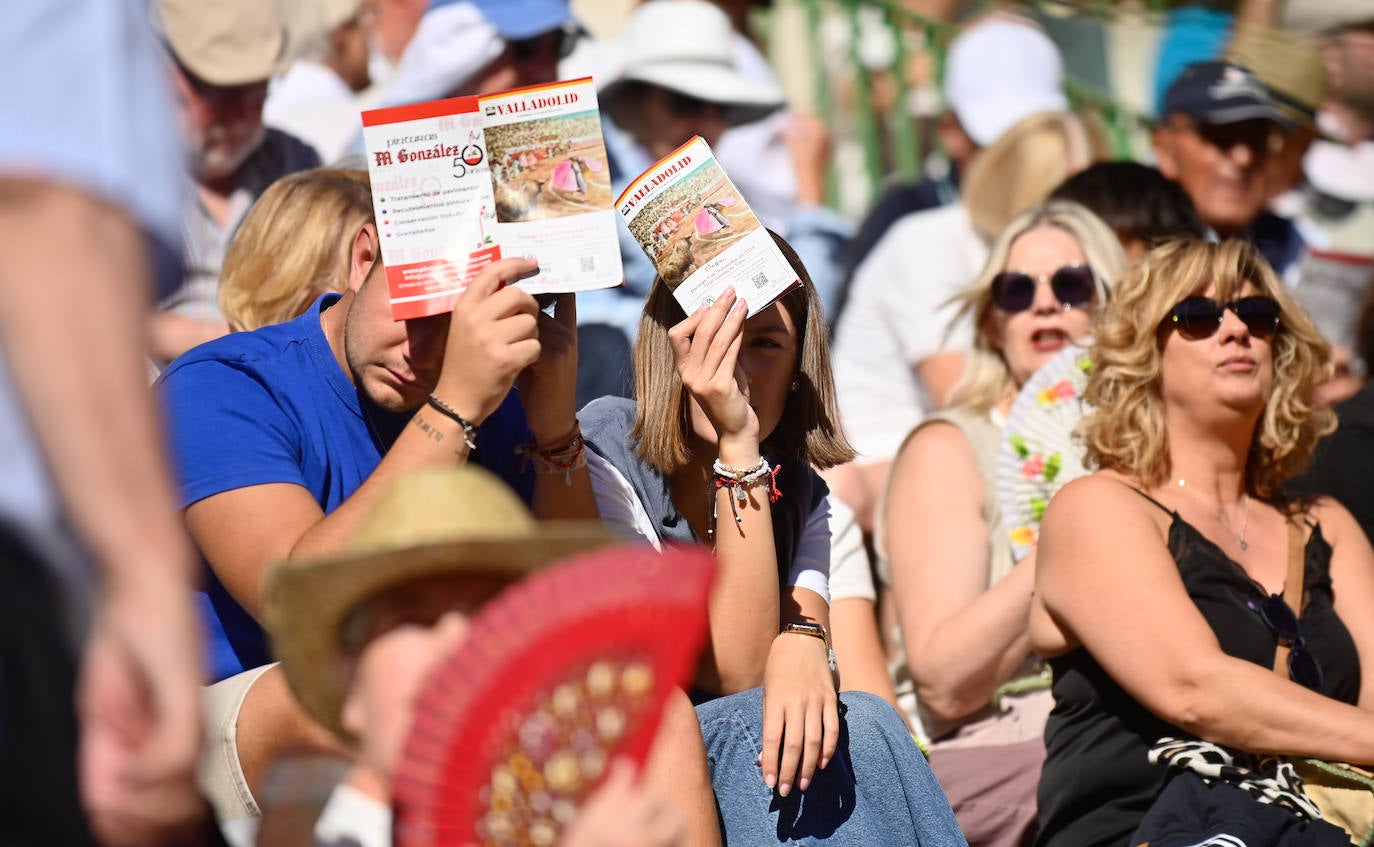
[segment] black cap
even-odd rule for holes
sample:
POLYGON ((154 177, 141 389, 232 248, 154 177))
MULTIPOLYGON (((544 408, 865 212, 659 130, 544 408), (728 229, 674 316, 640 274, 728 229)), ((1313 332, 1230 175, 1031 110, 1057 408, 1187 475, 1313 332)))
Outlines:
POLYGON ((1237 64, 1221 61, 1205 61, 1187 65, 1165 93, 1162 110, 1164 116, 1181 113, 1207 125, 1223 125, 1257 119, 1268 120, 1289 127, 1292 123, 1277 106, 1268 88, 1254 73, 1237 64))

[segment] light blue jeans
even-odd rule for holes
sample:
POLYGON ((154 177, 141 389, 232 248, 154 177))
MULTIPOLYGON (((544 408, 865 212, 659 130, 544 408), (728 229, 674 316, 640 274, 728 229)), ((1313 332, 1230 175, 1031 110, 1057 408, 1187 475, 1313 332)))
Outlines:
POLYGON ((895 709, 883 699, 861 692, 845 692, 840 696, 841 730, 838 750, 825 771, 818 770, 808 790, 782 798, 764 784, 757 760, 762 748, 762 688, 757 688, 697 705, 726 847, 751 847, 774 844, 805 845, 861 845, 867 847, 967 847, 945 795, 895 709))

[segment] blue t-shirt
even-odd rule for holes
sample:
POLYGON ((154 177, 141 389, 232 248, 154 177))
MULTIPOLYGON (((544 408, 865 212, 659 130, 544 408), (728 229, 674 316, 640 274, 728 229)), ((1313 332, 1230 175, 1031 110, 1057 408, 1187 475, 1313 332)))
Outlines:
MULTIPOLYGON (((180 485, 180 505, 183 509, 206 497, 240 487, 276 483, 296 484, 308 489, 327 515, 363 484, 410 418, 410 414, 391 414, 366 401, 341 369, 324 335, 319 316, 340 297, 331 293, 320 298, 304 315, 290 322, 226 336, 188 351, 165 370, 158 383, 168 419, 169 438, 180 485)), ((210 680, 216 681, 272 660, 261 628, 206 566, 204 591, 199 594, 210 652, 210 680)), ((531 438, 517 394, 513 390, 499 409, 479 429, 477 462, 511 484, 527 503, 532 498, 533 478, 514 449, 531 438)))

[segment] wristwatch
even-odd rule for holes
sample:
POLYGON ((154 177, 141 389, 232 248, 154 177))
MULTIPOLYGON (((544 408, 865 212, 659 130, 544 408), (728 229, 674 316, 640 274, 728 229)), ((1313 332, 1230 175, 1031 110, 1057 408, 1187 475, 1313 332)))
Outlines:
POLYGON ((830 670, 835 673, 837 669, 836 659, 829 633, 825 626, 818 623, 802 621, 793 621, 785 624, 780 632, 802 634, 821 639, 825 643, 830 670))

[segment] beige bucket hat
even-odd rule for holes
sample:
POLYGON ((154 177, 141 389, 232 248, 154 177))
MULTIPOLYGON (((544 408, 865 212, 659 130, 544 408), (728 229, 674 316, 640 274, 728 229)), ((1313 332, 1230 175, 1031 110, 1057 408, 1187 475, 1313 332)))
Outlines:
POLYGON ((268 572, 262 619, 295 696, 315 719, 342 737, 349 737, 340 720, 348 679, 348 661, 342 646, 342 630, 350 614, 365 600, 388 589, 423 578, 451 574, 474 574, 509 577, 512 582, 557 560, 580 552, 616 544, 621 541, 595 521, 537 521, 510 488, 480 467, 417 470, 395 480, 358 529, 346 554, 329 558, 283 562, 268 572))
POLYGON ((149 14, 152 28, 168 46, 178 62, 203 82, 218 86, 234 86, 262 82, 283 70, 288 54, 285 21, 278 0, 152 0, 149 14))

